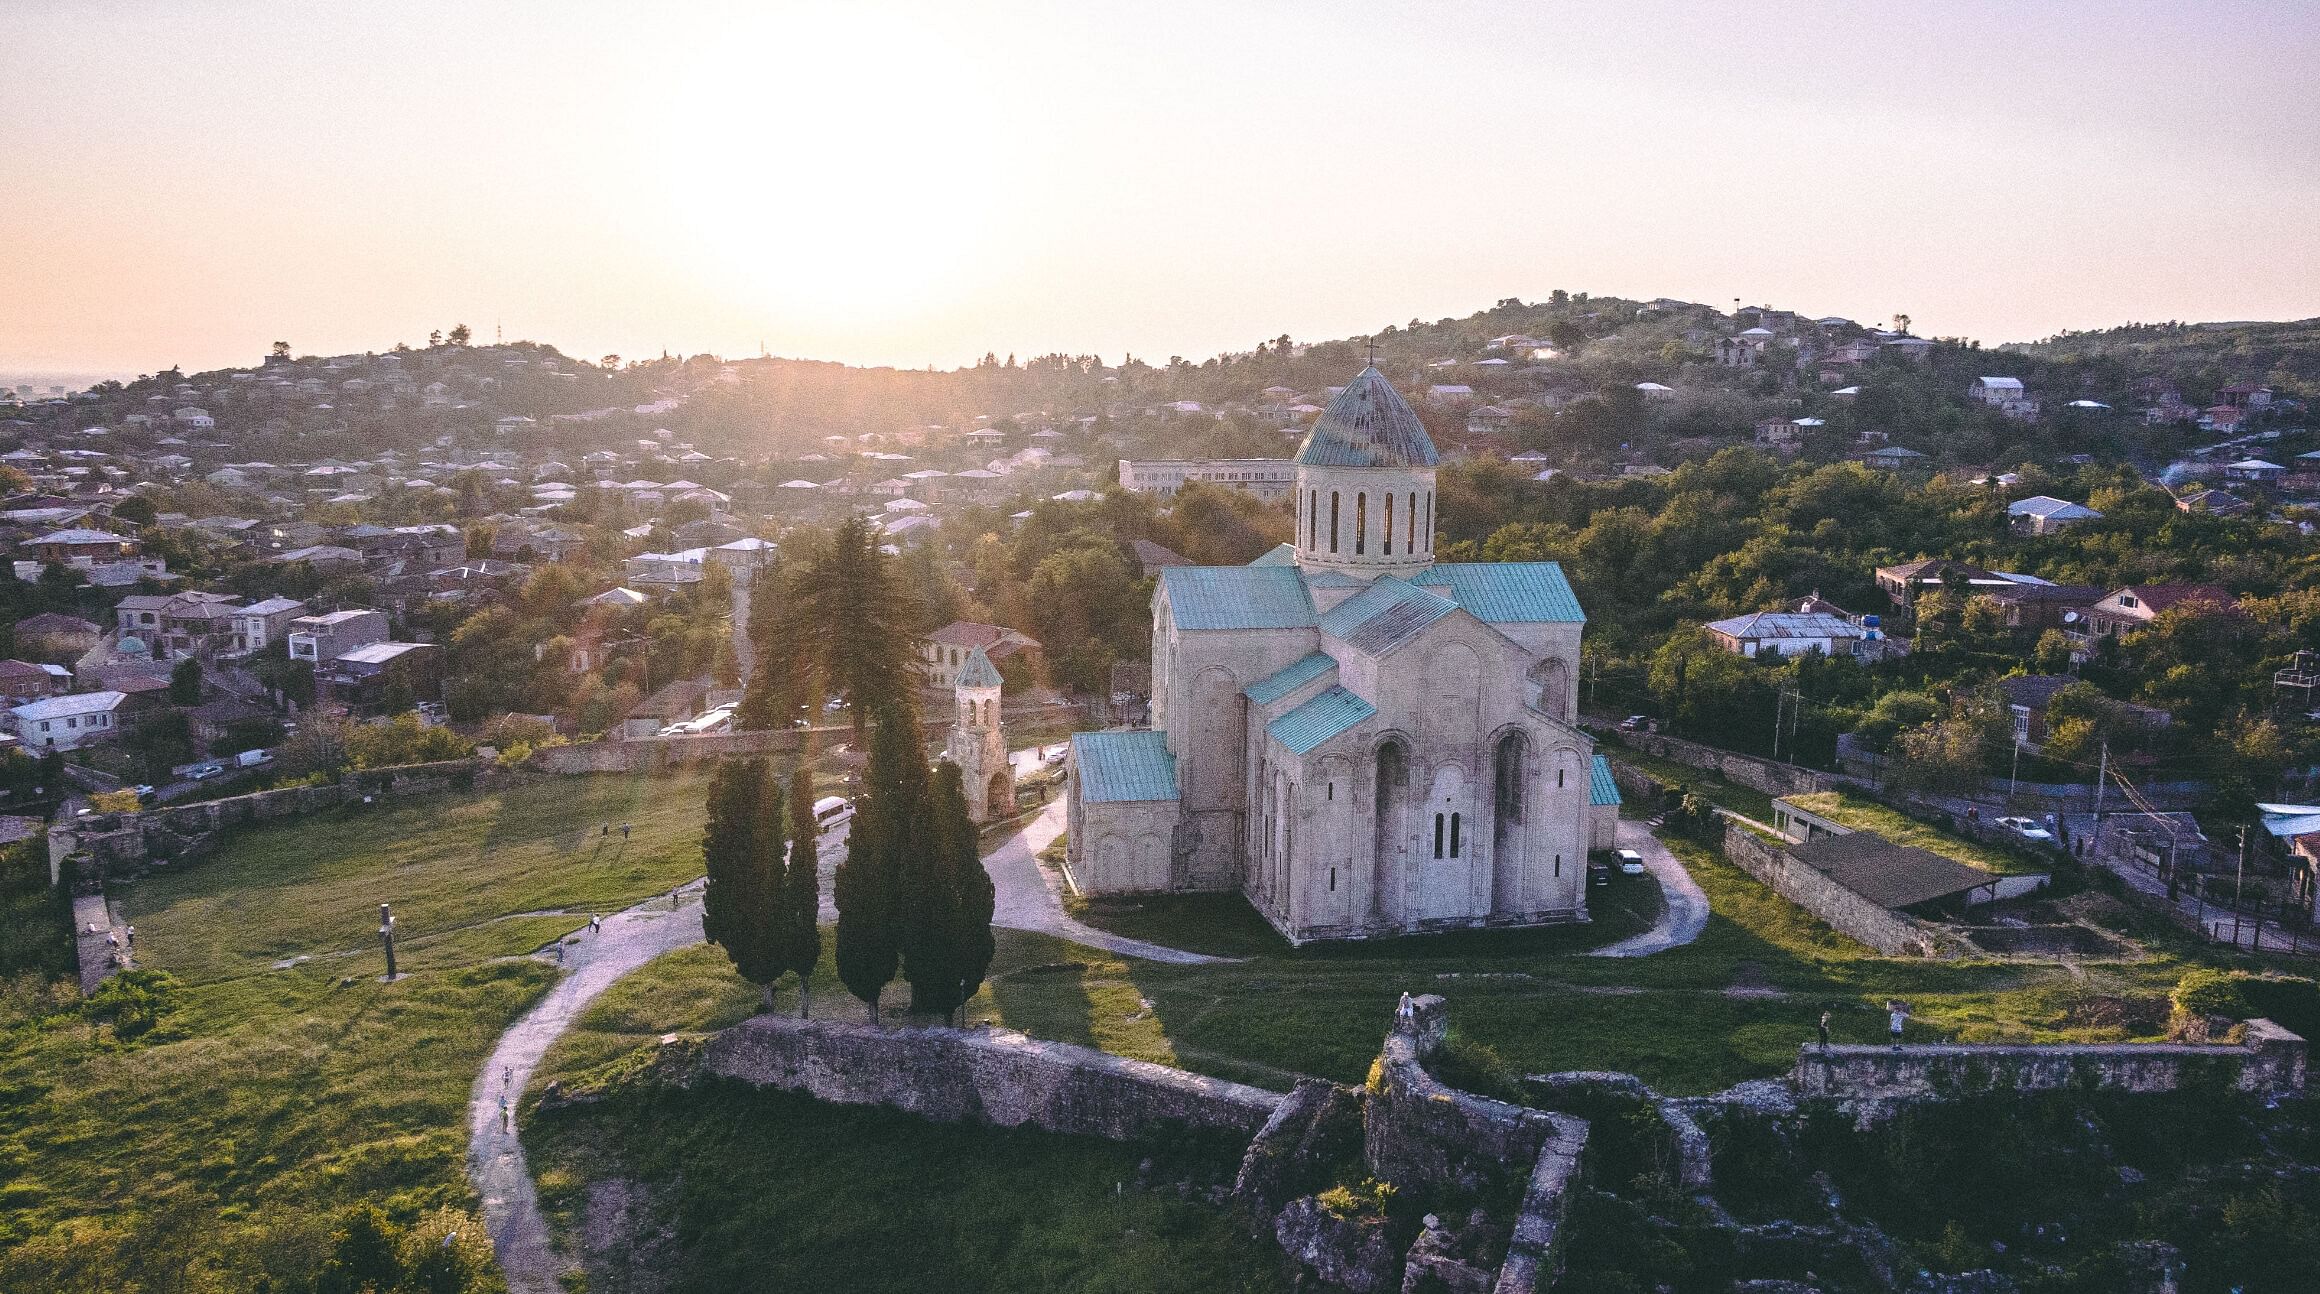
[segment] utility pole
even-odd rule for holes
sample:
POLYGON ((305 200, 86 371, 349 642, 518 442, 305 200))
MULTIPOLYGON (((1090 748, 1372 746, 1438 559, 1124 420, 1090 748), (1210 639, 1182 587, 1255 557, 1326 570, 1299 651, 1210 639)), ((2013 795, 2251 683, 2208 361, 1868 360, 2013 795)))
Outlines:
POLYGON ((2018 795, 2018 781, 2019 759, 2022 748, 2022 742, 2017 734, 2012 744, 2011 763, 2009 781, 2009 798, 2018 795))
POLYGON ((2102 744, 2093 807, 2096 833, 2099 840, 2103 800, 2107 783, 2107 739, 2102 744))
POLYGON ((381 902, 380 907, 380 926, 379 933, 384 951, 386 966, 386 979, 391 981, 398 977, 394 945, 394 924, 389 904, 381 902))
POLYGON ((2244 877, 2246 846, 2246 829, 2243 825, 2238 830, 2238 844, 2235 871, 2234 897, 2232 906, 2233 916, 2232 944, 2236 950, 2239 946, 2242 926, 2241 905, 2244 895, 2244 877))

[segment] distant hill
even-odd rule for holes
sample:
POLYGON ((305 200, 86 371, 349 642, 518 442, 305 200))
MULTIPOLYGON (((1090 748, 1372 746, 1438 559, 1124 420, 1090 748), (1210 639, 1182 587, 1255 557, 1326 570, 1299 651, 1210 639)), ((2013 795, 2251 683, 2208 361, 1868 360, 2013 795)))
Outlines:
POLYGON ((2130 324, 2105 330, 2063 333, 2034 343, 2012 343, 2000 348, 2061 364, 2102 364, 2130 369, 2140 374, 2171 379, 2188 387, 2208 389, 2234 381, 2261 381, 2288 393, 2309 398, 2320 395, 2320 317, 2288 322, 2257 322, 2130 324))

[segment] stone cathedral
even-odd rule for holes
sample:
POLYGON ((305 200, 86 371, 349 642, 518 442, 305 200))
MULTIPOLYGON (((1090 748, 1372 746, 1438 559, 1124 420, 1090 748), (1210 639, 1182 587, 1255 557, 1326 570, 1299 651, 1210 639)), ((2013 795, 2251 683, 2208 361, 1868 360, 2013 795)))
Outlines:
POLYGON ((1414 411, 1373 366, 1330 400, 1296 455, 1296 538, 1244 567, 1168 567, 1153 595, 1151 727, 1080 734, 1071 742, 1067 863, 1074 883, 1087 894, 1240 890, 1292 942, 1586 919, 1587 851, 1609 845, 1619 797, 1590 737, 1574 725, 1583 613, 1558 564, 1434 562, 1437 451, 1414 411))

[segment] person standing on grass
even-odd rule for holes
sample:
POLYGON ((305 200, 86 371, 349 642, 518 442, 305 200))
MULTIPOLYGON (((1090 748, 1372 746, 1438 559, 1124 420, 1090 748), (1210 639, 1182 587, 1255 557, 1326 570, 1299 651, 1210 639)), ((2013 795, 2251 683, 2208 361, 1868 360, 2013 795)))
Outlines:
POLYGON ((1899 1050, 1902 1044, 1904 1026, 1909 1014, 1906 1004, 1898 1000, 1889 1000, 1887 1007, 1889 1015, 1889 1029, 1891 1044, 1894 1050, 1899 1050))
POLYGON ((619 826, 625 841, 629 839, 631 834, 631 823, 624 822, 619 826))

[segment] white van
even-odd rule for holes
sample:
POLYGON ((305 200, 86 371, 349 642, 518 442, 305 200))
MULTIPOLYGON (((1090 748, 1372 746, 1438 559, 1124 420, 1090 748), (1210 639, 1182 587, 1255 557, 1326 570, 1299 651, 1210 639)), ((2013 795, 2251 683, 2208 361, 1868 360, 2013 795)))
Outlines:
POLYGON ((814 816, 818 829, 828 831, 849 820, 853 815, 854 809, 850 802, 843 797, 831 796, 818 799, 814 805, 814 816))

